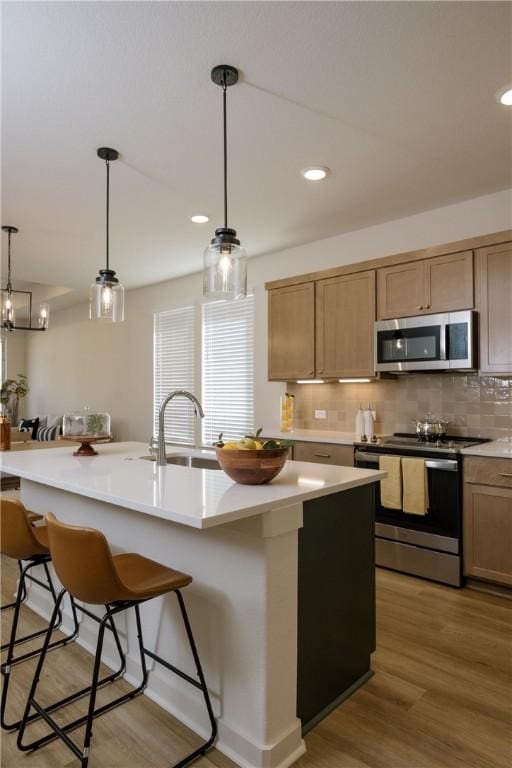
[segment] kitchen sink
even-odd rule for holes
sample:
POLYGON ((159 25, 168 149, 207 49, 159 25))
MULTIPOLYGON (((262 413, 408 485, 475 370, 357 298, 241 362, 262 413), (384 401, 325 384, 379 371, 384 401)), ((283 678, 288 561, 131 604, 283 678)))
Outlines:
MULTIPOLYGON (((172 455, 167 457, 167 464, 171 464, 175 465, 195 468, 219 470, 221 469, 219 462, 215 459, 206 457, 183 455, 172 455)), ((157 457, 151 455, 140 457, 140 458, 151 461, 155 461, 157 457)))

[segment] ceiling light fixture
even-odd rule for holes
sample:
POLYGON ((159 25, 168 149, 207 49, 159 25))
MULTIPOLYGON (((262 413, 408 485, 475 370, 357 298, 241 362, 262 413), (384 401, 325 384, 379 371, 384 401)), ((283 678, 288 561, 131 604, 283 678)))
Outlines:
POLYGON ((206 223, 209 221, 209 217, 206 215, 199 214, 191 216, 191 221, 194 223, 198 223, 203 224, 201 223, 206 223))
POLYGON ((497 100, 503 105, 508 106, 512 106, 512 88, 508 87, 499 90, 496 96, 497 100))
POLYGON ((101 319, 121 323, 124 319, 124 288, 116 276, 115 271, 110 268, 109 255, 109 229, 110 207, 110 163, 119 157, 118 150, 106 147, 97 149, 97 156, 105 161, 106 167, 106 268, 99 270, 99 275, 91 286, 90 291, 90 309, 89 313, 90 319, 101 319))
POLYGON ((215 235, 210 244, 204 252, 203 293, 205 297, 219 299, 236 299, 245 298, 247 291, 247 254, 237 238, 236 230, 228 228, 227 205, 227 132, 226 99, 227 88, 235 84, 238 80, 238 70, 230 65, 220 65, 213 68, 211 78, 214 83, 222 87, 223 109, 224 203, 224 226, 215 230, 215 235))
POLYGON ((314 166, 303 169, 301 172, 304 178, 309 181, 320 181, 325 179, 330 173, 330 169, 326 167, 320 166, 314 166))
POLYGON ((1 300, 1 323, 3 328, 9 331, 19 330, 28 331, 43 331, 47 330, 49 323, 49 315, 50 309, 48 303, 44 302, 40 304, 38 323, 37 327, 32 325, 32 292, 16 290, 12 289, 11 274, 11 235, 18 233, 18 229, 13 226, 2 226, 2 230, 8 233, 8 275, 6 287, 1 290, 2 295, 1 300), (14 304, 16 295, 23 295, 28 296, 28 325, 16 325, 15 320, 15 308, 14 304))

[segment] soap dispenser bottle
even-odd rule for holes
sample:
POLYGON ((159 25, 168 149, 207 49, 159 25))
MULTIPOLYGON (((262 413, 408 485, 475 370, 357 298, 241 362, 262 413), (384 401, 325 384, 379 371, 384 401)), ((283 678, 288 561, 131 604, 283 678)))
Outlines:
POLYGON ((365 423, 364 412, 360 403, 356 416, 355 425, 355 431, 356 435, 360 438, 365 434, 365 423))
POLYGON ((374 437, 374 422, 376 414, 371 408, 370 403, 364 413, 364 432, 369 441, 374 437))

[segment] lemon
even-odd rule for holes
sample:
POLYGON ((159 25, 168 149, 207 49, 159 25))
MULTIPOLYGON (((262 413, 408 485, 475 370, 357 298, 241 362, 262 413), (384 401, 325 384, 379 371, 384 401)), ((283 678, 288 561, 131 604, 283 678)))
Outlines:
POLYGON ((225 443, 223 447, 226 449, 233 450, 238 449, 238 443, 234 442, 227 442, 229 443, 225 443))

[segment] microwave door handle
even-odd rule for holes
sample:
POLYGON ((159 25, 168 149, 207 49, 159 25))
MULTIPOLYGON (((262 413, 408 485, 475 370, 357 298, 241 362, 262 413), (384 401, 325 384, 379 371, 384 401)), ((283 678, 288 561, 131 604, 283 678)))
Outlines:
POLYGON ((440 327, 440 360, 443 361, 447 360, 447 345, 448 329, 449 327, 447 323, 443 323, 440 327))

